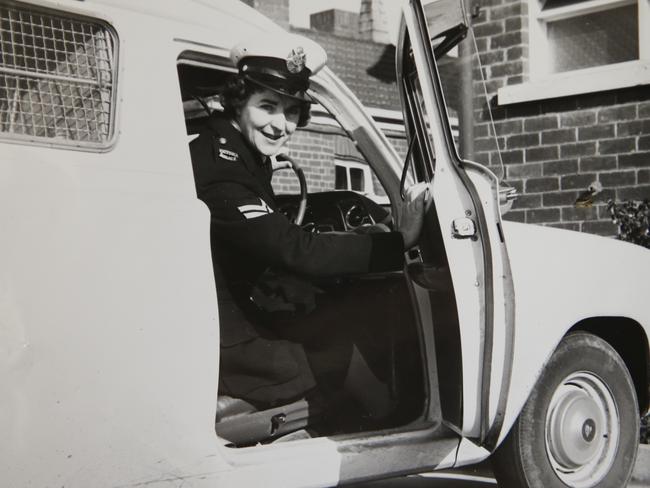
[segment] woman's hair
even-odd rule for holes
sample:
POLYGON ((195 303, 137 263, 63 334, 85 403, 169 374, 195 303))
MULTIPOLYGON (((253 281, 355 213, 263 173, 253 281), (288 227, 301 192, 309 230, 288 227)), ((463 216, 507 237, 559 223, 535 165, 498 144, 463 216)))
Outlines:
MULTIPOLYGON (((225 114, 232 118, 236 116, 239 111, 253 94, 266 90, 267 88, 248 80, 242 76, 236 75, 228 80, 220 98, 225 114)), ((300 102, 300 116, 297 124, 299 128, 307 125, 310 119, 310 113, 311 105, 309 101, 300 102)))

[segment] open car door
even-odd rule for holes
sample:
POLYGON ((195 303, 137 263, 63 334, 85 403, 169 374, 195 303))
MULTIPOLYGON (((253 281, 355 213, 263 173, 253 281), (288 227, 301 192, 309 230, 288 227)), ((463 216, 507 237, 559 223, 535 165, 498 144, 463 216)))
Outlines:
POLYGON ((476 70, 471 70, 471 51, 458 45, 465 39, 469 42, 467 18, 462 0, 411 0, 405 7, 397 50, 397 78, 400 89, 409 148, 402 181, 426 181, 431 183, 433 204, 427 214, 425 228, 419 246, 419 256, 414 256, 407 270, 419 308, 430 363, 434 349, 439 386, 442 420, 454 430, 490 451, 494 450, 500 432, 508 394, 514 326, 514 294, 499 209, 499 181, 487 167, 461 159, 457 146, 472 135, 472 128, 484 123, 482 107, 477 107, 474 95, 476 70), (445 74, 454 78, 455 93, 444 93, 440 65, 445 65, 445 74), (453 107, 446 105, 447 97, 452 97, 453 107), (452 110, 454 123, 453 131, 449 118, 452 110))

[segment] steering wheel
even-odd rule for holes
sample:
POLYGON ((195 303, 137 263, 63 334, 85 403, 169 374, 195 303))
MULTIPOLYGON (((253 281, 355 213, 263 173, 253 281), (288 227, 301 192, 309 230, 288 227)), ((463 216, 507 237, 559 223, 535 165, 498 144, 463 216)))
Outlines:
POLYGON ((293 220, 293 223, 300 226, 302 223, 305 215, 307 204, 307 183, 302 168, 289 156, 285 154, 280 154, 275 157, 278 164, 273 164, 273 171, 281 169, 291 169, 299 180, 300 190, 300 197, 298 211, 293 220))

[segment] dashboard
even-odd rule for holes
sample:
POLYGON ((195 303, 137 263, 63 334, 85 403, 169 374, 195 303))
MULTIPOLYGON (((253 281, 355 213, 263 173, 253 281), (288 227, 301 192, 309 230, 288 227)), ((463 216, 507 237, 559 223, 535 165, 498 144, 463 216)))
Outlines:
MULTIPOLYGON (((363 195, 353 191, 335 190, 308 194, 306 211, 302 224, 303 229, 316 233, 329 232, 354 231, 364 227, 382 224, 390 228, 392 224, 391 211, 363 195)), ((278 195, 276 198, 280 211, 292 221, 297 214, 300 199, 298 195, 278 195)))

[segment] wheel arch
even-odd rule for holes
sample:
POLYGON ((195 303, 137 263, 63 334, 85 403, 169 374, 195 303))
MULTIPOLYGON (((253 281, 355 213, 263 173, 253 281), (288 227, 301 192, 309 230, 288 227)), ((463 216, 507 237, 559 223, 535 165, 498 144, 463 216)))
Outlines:
POLYGON ((597 336, 604 340, 614 348, 623 360, 632 378, 636 391, 639 409, 642 414, 648 411, 650 404, 650 362, 648 337, 643 327, 636 321, 626 317, 613 316, 609 317, 593 317, 582 320, 574 325, 567 333, 578 331, 588 332, 597 336))

